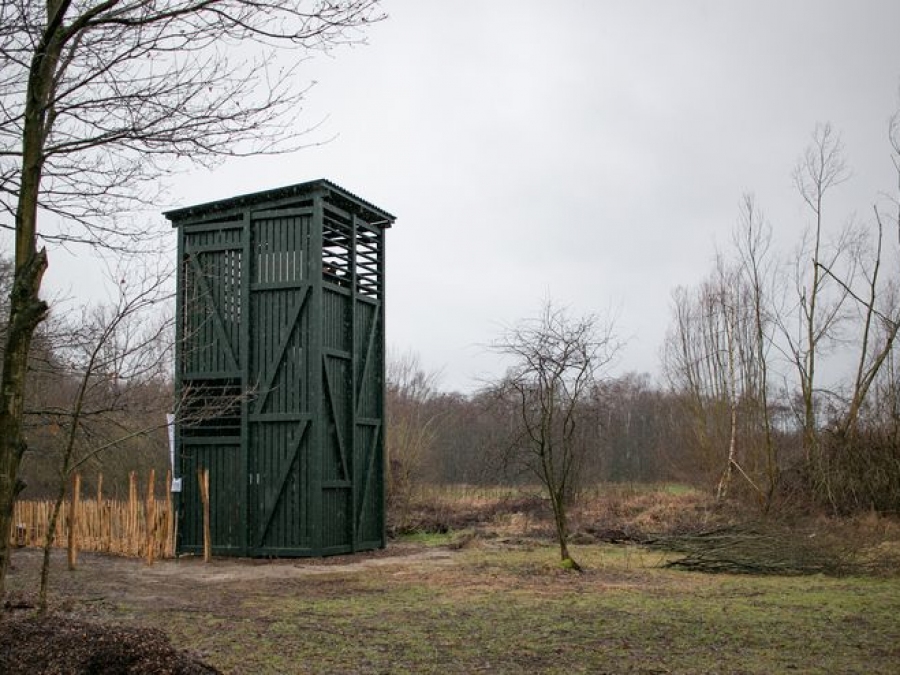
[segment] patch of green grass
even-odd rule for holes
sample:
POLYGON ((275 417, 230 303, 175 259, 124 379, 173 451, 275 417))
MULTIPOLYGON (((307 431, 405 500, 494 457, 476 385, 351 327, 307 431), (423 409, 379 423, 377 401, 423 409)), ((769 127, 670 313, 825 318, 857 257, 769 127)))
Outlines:
POLYGON ((452 564, 440 566, 421 564, 312 577, 250 590, 229 589, 234 599, 209 612, 168 611, 155 619, 181 644, 197 643, 210 662, 231 673, 610 673, 633 672, 704 673, 895 673, 900 657, 900 580, 710 576, 648 567, 654 556, 607 546, 573 547, 573 555, 587 570, 581 575, 559 569, 558 551, 550 545, 514 549, 475 548, 456 553, 452 564))
POLYGON ((680 496, 701 494, 696 488, 689 485, 678 483, 602 483, 586 487, 583 491, 586 502, 602 500, 612 496, 619 498, 632 497, 641 495, 680 496))
POLYGON ((698 493, 697 489, 689 485, 674 483, 665 483, 667 484, 653 485, 650 491, 657 491, 675 496, 679 496, 698 493))
POLYGON ((452 484, 448 485, 423 485, 418 487, 416 491, 416 499, 427 501, 462 502, 486 500, 501 500, 519 497, 523 495, 542 494, 543 490, 540 485, 526 486, 497 486, 491 485, 487 486, 460 484, 452 484))
POLYGON ((417 532, 402 534, 396 539, 400 542, 407 543, 416 543, 431 547, 446 546, 451 544, 458 534, 451 531, 442 533, 426 532, 417 532))

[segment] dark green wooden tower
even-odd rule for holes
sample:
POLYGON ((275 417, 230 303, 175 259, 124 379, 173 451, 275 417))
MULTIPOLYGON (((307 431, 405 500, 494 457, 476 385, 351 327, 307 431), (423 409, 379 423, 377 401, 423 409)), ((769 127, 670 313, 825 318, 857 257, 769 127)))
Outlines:
POLYGON ((254 556, 320 556, 384 547, 384 289, 385 232, 395 217, 329 181, 319 180, 171 211, 165 214, 178 232, 176 391, 180 407, 176 429, 176 472, 181 474, 177 549, 181 553, 202 552, 203 531, 197 472, 201 467, 209 470, 212 550, 215 555, 254 556))

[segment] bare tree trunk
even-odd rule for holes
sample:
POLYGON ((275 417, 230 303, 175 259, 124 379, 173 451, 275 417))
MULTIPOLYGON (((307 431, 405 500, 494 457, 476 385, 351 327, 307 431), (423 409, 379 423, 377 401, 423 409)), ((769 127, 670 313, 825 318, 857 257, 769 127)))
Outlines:
POLYGON ((613 333, 611 322, 601 327, 593 314, 579 319, 571 319, 564 309, 556 308, 548 299, 536 318, 522 321, 518 326, 507 329, 503 337, 492 345, 495 351, 514 358, 516 363, 496 386, 498 398, 516 403, 519 428, 512 442, 512 450, 521 452, 523 464, 543 485, 551 502, 563 567, 581 570, 568 551, 567 499, 575 495, 579 480, 578 472, 583 466, 580 455, 587 449, 577 434, 578 420, 601 368, 608 364, 620 346, 613 333))
POLYGON ((52 547, 55 537, 55 532, 57 525, 61 508, 65 495, 65 481, 61 479, 57 497, 54 502, 50 517, 48 521, 43 550, 38 602, 38 610, 39 614, 46 614, 48 607, 47 597, 48 593, 52 547))
POLYGON ((581 567, 572 557, 568 548, 568 529, 567 510, 565 502, 565 496, 561 494, 556 493, 551 495, 551 502, 553 510, 555 528, 560 549, 561 562, 565 568, 577 571, 581 571, 581 567))
POLYGON ((27 446, 22 429, 28 358, 34 332, 46 315, 47 306, 39 297, 41 281, 47 265, 46 252, 35 250, 35 213, 23 213, 23 208, 17 215, 17 245, 16 266, 0 383, 0 536, 5 540, 0 546, 0 599, 5 594, 5 581, 10 552, 8 540, 12 524, 14 502, 25 485, 18 478, 19 467, 27 446))
MULTIPOLYGON (((818 433, 815 406, 815 394, 817 357, 830 328, 838 319, 836 308, 821 308, 820 303, 824 291, 823 256, 824 201, 827 191, 847 179, 847 171, 843 157, 843 146, 838 136, 828 124, 816 129, 812 141, 794 172, 794 183, 814 218, 809 285, 801 290, 800 307, 804 345, 793 356, 799 371, 803 404, 803 444, 807 466, 816 480, 824 483, 827 492, 827 478, 821 470, 818 433)), ((841 305, 846 294, 837 301, 837 308, 841 305)))
POLYGON ((764 512, 768 512, 773 501, 779 478, 778 458, 773 437, 770 407, 767 344, 769 340, 766 329, 766 303, 768 296, 763 267, 769 245, 770 229, 759 215, 752 195, 744 195, 741 217, 742 221, 741 231, 737 238, 737 248, 749 283, 752 303, 752 350, 758 367, 757 404, 762 416, 764 443, 765 470, 767 482, 763 505, 764 512))
POLYGON ((15 267, 0 388, 0 538, 0 599, 4 596, 10 550, 8 543, 15 500, 24 487, 18 477, 19 466, 27 446, 22 431, 22 423, 28 360, 33 334, 46 315, 48 307, 39 297, 42 279, 47 266, 46 250, 37 251, 37 212, 44 159, 43 146, 48 125, 48 100, 60 48, 53 35, 62 21, 59 0, 48 0, 48 25, 36 47, 30 67, 22 126, 22 156, 21 175, 15 221, 15 267))
POLYGON ((737 426, 738 415, 736 402, 732 400, 730 406, 731 410, 730 435, 727 463, 717 487, 717 500, 722 500, 726 498, 733 474, 733 469, 737 464, 736 454, 737 450, 737 426))
POLYGON ((736 360, 735 352, 736 348, 737 319, 738 313, 726 297, 726 280, 724 272, 720 270, 719 304, 725 333, 728 368, 727 396, 730 412, 729 446, 726 466, 718 485, 717 492, 717 499, 721 500, 726 497, 731 481, 733 468, 737 463, 736 455, 737 447, 738 415, 736 360))

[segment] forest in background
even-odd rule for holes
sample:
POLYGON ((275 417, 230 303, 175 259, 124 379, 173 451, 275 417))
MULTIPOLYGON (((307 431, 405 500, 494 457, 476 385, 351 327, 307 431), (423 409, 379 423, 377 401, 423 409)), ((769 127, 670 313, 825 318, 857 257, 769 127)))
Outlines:
MULTIPOLYGON (((774 228, 751 193, 741 199, 728 246, 718 251, 704 280, 695 286, 674 288, 659 381, 639 372, 612 377, 601 368, 575 402, 573 420, 570 495, 599 482, 681 482, 707 490, 718 500, 737 498, 769 514, 789 504, 840 515, 863 511, 900 514, 900 374, 896 339, 900 323, 900 115, 887 124, 886 145, 895 169, 896 189, 890 194, 873 194, 871 203, 850 214, 836 212, 834 196, 851 174, 840 135, 828 124, 817 126, 791 174, 805 224, 798 242, 775 241, 774 228)), ((550 464, 524 475, 522 421, 532 415, 537 396, 511 400, 501 394, 502 380, 470 396, 443 393, 412 352, 391 358, 388 377, 388 447, 392 495, 405 495, 417 483, 507 484, 560 470, 550 464)), ((546 324, 528 350, 514 354, 529 367, 541 369, 547 355, 542 350, 554 332, 546 324)), ((548 423, 537 443, 558 433, 548 423)), ((559 399, 567 397, 566 384, 560 380, 559 399)))
MULTIPOLYGON (((896 339, 900 318, 900 179, 896 195, 875 195, 867 215, 848 216, 830 211, 832 195, 849 174, 839 134, 826 124, 815 131, 793 174, 798 200, 806 210, 806 234, 786 249, 775 248, 771 225, 751 194, 740 202, 730 244, 717 252, 704 282, 673 290, 667 339, 661 349, 661 377, 637 372, 614 376, 601 372, 578 397, 575 419, 575 478, 569 492, 600 483, 682 483, 704 489, 720 499, 743 499, 767 513, 790 502, 841 514, 872 510, 882 513, 900 513, 900 376, 896 339)), ((32 350, 26 415, 29 449, 23 464, 24 498, 43 498, 56 491, 61 475, 81 472, 85 490, 91 490, 100 472, 108 495, 126 491, 129 471, 154 468, 163 476, 169 460, 164 415, 173 409, 170 361, 173 335, 167 272, 137 273, 115 270, 116 292, 108 301, 76 309, 57 309, 38 331, 32 350)), ((415 351, 389 353, 387 373, 386 473, 390 506, 398 506, 421 485, 516 485, 536 482, 522 461, 521 410, 491 385, 471 394, 442 391, 438 373, 426 371, 415 351)), ((888 127, 888 144, 900 178, 900 129, 896 116, 888 127)), ((0 261, 1 302, 6 302, 11 275, 9 260, 0 261)))

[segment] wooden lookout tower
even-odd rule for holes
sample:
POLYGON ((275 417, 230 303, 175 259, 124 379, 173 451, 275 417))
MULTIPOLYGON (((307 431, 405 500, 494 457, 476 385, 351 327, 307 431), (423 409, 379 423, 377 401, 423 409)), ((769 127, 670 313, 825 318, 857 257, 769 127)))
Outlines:
POLYGON ((176 393, 179 410, 176 419, 176 472, 181 478, 177 548, 182 554, 203 551, 203 520, 197 470, 209 470, 212 553, 219 555, 250 556, 320 556, 384 547, 384 231, 394 223, 394 216, 325 179, 166 212, 178 234, 176 393))

